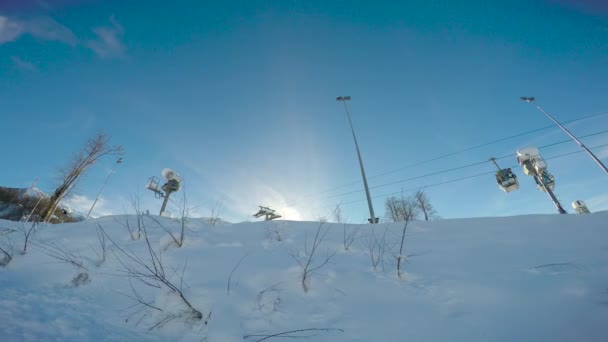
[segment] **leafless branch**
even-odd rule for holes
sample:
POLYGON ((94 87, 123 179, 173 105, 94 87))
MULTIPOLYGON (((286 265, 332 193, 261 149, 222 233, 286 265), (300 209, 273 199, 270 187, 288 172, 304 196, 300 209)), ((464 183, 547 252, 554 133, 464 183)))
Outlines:
POLYGON ((372 227, 370 231, 367 235, 364 240, 364 245, 366 248, 372 264, 374 270, 377 270, 378 265, 382 265, 382 269, 384 269, 384 257, 388 247, 387 239, 386 238, 387 230, 385 228, 380 238, 377 234, 376 228, 372 227))
POLYGON ((25 226, 30 224, 29 223, 23 222, 22 223, 18 225, 17 229, 23 234, 24 239, 23 248, 21 253, 26 255, 27 251, 28 243, 30 239, 33 235, 31 234, 35 234, 37 226, 37 222, 32 222, 30 226, 29 227, 25 226))
POLYGON ((344 250, 348 251, 353 242, 355 241, 359 232, 360 228, 360 226, 353 228, 347 230, 347 224, 343 224, 343 242, 344 250))
POLYGON ((121 146, 109 146, 110 136, 100 132, 87 141, 83 148, 73 157, 67 168, 63 169, 61 182, 49 199, 49 202, 42 215, 43 222, 49 222, 53 216, 61 200, 73 190, 80 177, 86 172, 88 168, 95 164, 99 158, 108 155, 122 155, 124 151, 121 146))
POLYGON ((11 261, 13 257, 14 249, 14 245, 12 241, 9 237, 4 237, 1 242, 0 245, 0 267, 4 267, 8 265, 11 261))
POLYGON ((339 332, 344 333, 344 329, 328 328, 308 328, 306 329, 300 329, 271 334, 261 334, 245 335, 242 339, 255 338, 260 338, 254 342, 260 342, 272 338, 307 338, 312 337, 318 335, 302 335, 302 333, 317 332, 329 333, 330 332, 339 332))
POLYGON ((332 254, 328 251, 323 259, 319 260, 317 258, 317 252, 320 246, 324 241, 326 236, 330 229, 330 225, 325 225, 325 222, 320 222, 315 234, 310 251, 308 248, 308 238, 305 236, 304 254, 301 254, 297 251, 293 252, 292 256, 301 268, 301 284, 304 292, 308 292, 309 288, 310 277, 317 271, 326 265, 331 259, 335 255, 335 250, 332 254))
MULTIPOLYGON (((181 300, 189 309, 189 317, 198 320, 202 319, 203 316, 201 312, 194 308, 183 292, 183 274, 185 271, 185 265, 178 285, 171 280, 171 276, 167 274, 162 260, 160 251, 155 251, 151 244, 145 224, 142 224, 143 234, 147 249, 147 258, 145 259, 132 252, 122 249, 102 228, 102 231, 115 248, 117 252, 116 256, 123 269, 125 274, 139 281, 145 285, 157 288, 163 287, 167 289, 172 293, 178 296, 181 300)), ((143 304, 138 298, 136 295, 136 302, 143 304)), ((165 323, 159 322, 161 325, 155 325, 155 327, 161 326, 165 323)))
POLYGON ((230 273, 228 278, 227 285, 227 295, 230 295, 230 287, 232 275, 242 262, 248 255, 249 254, 246 254, 242 256, 238 262, 234 267, 230 273))

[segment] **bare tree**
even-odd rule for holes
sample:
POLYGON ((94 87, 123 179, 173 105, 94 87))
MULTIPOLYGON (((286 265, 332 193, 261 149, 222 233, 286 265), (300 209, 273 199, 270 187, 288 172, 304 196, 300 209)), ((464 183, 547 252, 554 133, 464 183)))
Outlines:
POLYGON ((418 214, 418 208, 416 204, 416 200, 411 197, 404 197, 402 193, 400 198, 393 196, 387 198, 385 202, 385 206, 387 213, 389 219, 394 222, 400 222, 408 220, 412 220, 416 218, 418 214))
POLYGON ((431 219, 435 218, 437 213, 430 201, 429 197, 425 193, 423 189, 418 190, 414 196, 414 198, 417 204, 417 208, 424 214, 425 221, 429 221, 431 219))
POLYGON ((102 157, 108 155, 123 155, 123 148, 120 146, 109 146, 110 136, 100 132, 86 142, 84 146, 73 158, 67 167, 62 171, 61 184, 55 190, 50 198, 47 206, 42 215, 43 222, 49 222, 54 214, 60 202, 74 187, 81 176, 93 165, 102 157))
POLYGON ((223 209, 223 202, 224 201, 220 200, 214 203, 211 207, 211 211, 209 223, 213 226, 214 226, 222 221, 220 217, 220 215, 223 209))
POLYGON ((396 256, 397 264, 397 275, 401 278, 402 274, 401 265, 403 260, 405 260, 403 253, 404 244, 406 232, 408 225, 411 220, 415 219, 416 215, 417 202, 413 200, 406 200, 402 197, 401 201, 403 218, 402 222, 404 222, 403 225, 400 242, 400 247, 398 255, 396 256))
POLYGON ((325 221, 321 221, 316 231, 315 236, 312 242, 312 246, 308 248, 308 240, 306 236, 305 237, 303 254, 298 251, 292 252, 292 256, 301 268, 301 284, 304 292, 308 292, 309 288, 310 279, 312 275, 327 264, 336 252, 331 253, 327 251, 324 257, 320 259, 317 258, 317 252, 320 246, 324 241, 326 236, 330 229, 330 225, 325 225, 325 221))
POLYGON ((340 223, 344 222, 343 211, 342 213, 341 203, 337 204, 333 212, 334 220, 336 223, 340 223))

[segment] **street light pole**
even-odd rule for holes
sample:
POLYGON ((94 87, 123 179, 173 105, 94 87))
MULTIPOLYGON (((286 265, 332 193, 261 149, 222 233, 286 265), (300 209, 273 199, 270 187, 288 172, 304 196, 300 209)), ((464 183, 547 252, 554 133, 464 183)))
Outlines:
POLYGON ((594 155, 592 151, 588 148, 580 141, 566 128, 559 122, 553 117, 539 106, 535 101, 535 97, 520 97, 521 100, 532 104, 540 111, 544 114, 563 130, 568 136, 572 139, 582 148, 586 151, 589 155, 603 170, 608 175, 608 168, 594 155))
POLYGON ((366 194, 370 216, 370 223, 373 224, 377 223, 372 204, 371 197, 368 185, 364 168, 359 148, 355 133, 350 115, 348 109, 346 101, 352 100, 350 96, 339 96, 335 100, 343 102, 345 110, 349 123, 353 137, 354 142, 356 149, 357 154, 366 194))
POLYGON ((86 217, 86 219, 88 219, 97 202, 103 191, 110 178, 114 173, 117 166, 121 163, 123 159, 119 157, 116 161, 114 166, 106 179, 99 192, 88 213, 86 217))

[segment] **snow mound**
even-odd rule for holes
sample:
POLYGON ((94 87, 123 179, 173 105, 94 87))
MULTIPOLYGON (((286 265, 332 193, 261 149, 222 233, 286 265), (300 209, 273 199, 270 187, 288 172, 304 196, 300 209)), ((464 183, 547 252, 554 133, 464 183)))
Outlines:
POLYGON ((279 221, 212 225, 206 220, 188 220, 184 226, 185 238, 178 248, 182 222, 162 217, 112 216, 76 223, 38 226, 30 239, 27 254, 18 253, 23 247, 23 231, 32 227, 21 222, 0 221, 0 247, 14 250, 12 262, 0 269, 0 329, 3 341, 246 341, 298 339, 324 341, 606 341, 608 313, 608 211, 585 215, 532 215, 512 217, 444 220, 429 222, 409 222, 404 243, 404 273, 398 278, 395 265, 404 224, 355 225, 323 224, 328 231, 310 264, 316 269, 307 280, 308 292, 303 291, 301 275, 320 223, 279 221), (137 273, 161 272, 174 288, 151 277, 136 278, 137 273), (344 246, 345 235, 356 237, 347 250, 344 246), (100 241, 106 241, 105 262, 100 241))

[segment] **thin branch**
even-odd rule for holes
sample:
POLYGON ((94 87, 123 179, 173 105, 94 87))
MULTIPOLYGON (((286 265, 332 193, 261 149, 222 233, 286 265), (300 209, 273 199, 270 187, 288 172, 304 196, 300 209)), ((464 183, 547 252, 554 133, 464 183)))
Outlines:
POLYGON ((310 328, 306 329, 300 329, 288 331, 272 334, 264 335, 260 334, 254 335, 246 335, 242 338, 244 339, 256 337, 263 337, 254 342, 260 342, 271 338, 282 337, 298 338, 307 337, 312 337, 310 336, 290 336, 290 334, 296 334, 304 332, 339 332, 344 333, 344 329, 328 328, 310 328))
POLYGON ((230 295, 230 287, 232 275, 242 262, 248 255, 248 253, 244 255, 243 255, 238 262, 234 267, 230 273, 228 278, 227 285, 227 295, 230 295))

